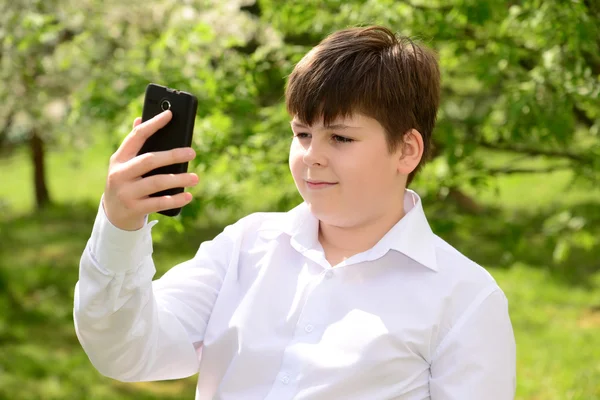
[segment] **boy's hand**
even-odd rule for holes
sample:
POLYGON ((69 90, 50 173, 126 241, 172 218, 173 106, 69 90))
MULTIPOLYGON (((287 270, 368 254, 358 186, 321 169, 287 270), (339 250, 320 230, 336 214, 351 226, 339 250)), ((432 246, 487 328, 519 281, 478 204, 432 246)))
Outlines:
POLYGON ((170 111, 166 111, 141 124, 141 118, 136 118, 133 124, 133 129, 110 159, 108 175, 103 200, 104 210, 110 222, 119 229, 131 231, 143 227, 146 214, 174 208, 182 207, 191 201, 192 195, 186 191, 173 196, 149 197, 150 194, 175 187, 189 187, 198 184, 198 176, 192 173, 172 174, 163 174, 141 178, 144 174, 158 167, 189 161, 196 157, 193 148, 178 148, 167 151, 151 152, 137 156, 147 138, 166 125, 173 115, 170 111))

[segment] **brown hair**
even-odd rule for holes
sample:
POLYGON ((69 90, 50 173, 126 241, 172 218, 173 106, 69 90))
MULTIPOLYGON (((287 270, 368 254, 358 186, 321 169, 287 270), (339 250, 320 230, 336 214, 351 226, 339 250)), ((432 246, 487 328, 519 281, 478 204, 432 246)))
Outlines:
POLYGON ((428 159, 431 152, 431 136, 434 128, 440 95, 440 74, 436 54, 428 48, 406 37, 396 35, 387 28, 379 26, 351 28, 338 31, 328 36, 302 58, 289 77, 286 88, 286 106, 289 114, 298 118, 301 123, 311 125, 316 118, 323 118, 324 125, 331 124, 336 118, 349 116, 356 111, 377 120, 385 129, 390 152, 394 151, 402 142, 405 133, 414 128, 421 133, 424 143, 424 154, 417 168, 409 175, 407 184, 411 182, 417 172, 428 159))

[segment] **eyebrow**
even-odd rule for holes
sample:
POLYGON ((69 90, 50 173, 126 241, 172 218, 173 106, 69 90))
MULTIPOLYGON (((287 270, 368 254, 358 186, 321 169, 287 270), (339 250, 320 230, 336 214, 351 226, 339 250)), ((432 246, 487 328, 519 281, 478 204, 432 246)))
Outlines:
MULTIPOLYGON (((333 125, 328 125, 323 128, 328 129, 348 129, 348 128, 352 129, 361 128, 357 126, 351 126, 344 124, 331 124, 333 125)), ((307 126, 295 121, 292 121, 291 124, 293 127, 300 128, 308 128, 307 126)))

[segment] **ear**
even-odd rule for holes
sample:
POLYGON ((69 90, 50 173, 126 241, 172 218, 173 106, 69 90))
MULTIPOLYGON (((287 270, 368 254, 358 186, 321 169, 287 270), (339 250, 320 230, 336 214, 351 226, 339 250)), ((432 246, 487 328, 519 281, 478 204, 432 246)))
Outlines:
POLYGON ((399 147, 398 170, 399 174, 407 175, 411 173, 418 165, 423 155, 424 147, 423 139, 421 134, 417 129, 412 129, 404 135, 403 142, 399 147))

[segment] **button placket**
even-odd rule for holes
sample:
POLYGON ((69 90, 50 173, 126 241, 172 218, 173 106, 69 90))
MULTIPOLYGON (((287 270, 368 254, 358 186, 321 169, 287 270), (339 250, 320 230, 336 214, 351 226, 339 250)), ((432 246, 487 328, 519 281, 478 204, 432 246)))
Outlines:
POLYGON ((295 386, 296 380, 295 376, 291 373, 285 372, 280 372, 277 376, 275 384, 265 398, 265 400, 283 400, 290 399, 290 400, 294 397, 296 388, 295 386))
POLYGON ((315 342, 319 338, 320 327, 325 319, 324 312, 327 308, 323 306, 323 296, 326 296, 328 291, 327 285, 321 286, 325 275, 329 278, 333 277, 334 273, 325 269, 319 272, 316 268, 313 271, 313 275, 307 289, 301 311, 296 322, 296 329, 284 353, 280 370, 276 377, 275 384, 266 399, 282 399, 288 395, 292 396, 296 389, 298 384, 299 375, 297 375, 298 370, 304 367, 299 364, 298 355, 291 356, 287 349, 294 345, 301 343, 308 344, 315 342))
POLYGON ((324 279, 332 279, 336 274, 330 269, 323 269, 320 273, 320 280, 315 280, 311 291, 307 296, 301 315, 297 323, 297 333, 313 334, 318 331, 324 317, 323 313, 322 294, 330 290, 321 285, 324 279))
POLYGON ((290 378, 287 374, 283 374, 280 378, 280 382, 286 385, 290 383, 290 378))

